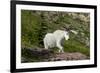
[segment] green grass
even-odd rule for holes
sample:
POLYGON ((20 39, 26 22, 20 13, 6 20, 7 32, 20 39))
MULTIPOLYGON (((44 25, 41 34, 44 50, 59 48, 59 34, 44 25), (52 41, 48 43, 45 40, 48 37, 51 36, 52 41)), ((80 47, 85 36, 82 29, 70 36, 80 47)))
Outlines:
POLYGON ((85 45, 77 41, 73 40, 67 40, 69 41, 65 41, 64 47, 64 51, 67 52, 79 52, 84 54, 88 56, 90 56, 90 49, 86 47, 85 46, 85 45))

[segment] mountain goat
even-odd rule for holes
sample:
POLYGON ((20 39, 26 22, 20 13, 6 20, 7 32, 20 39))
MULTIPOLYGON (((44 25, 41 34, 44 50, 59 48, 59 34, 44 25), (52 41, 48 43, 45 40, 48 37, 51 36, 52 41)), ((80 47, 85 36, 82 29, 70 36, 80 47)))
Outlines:
POLYGON ((63 39, 68 40, 69 38, 69 33, 67 31, 61 30, 56 30, 55 32, 51 33, 47 33, 44 38, 43 40, 45 49, 56 47, 60 48, 59 49, 59 52, 64 52, 63 48, 61 44, 61 43, 63 39))

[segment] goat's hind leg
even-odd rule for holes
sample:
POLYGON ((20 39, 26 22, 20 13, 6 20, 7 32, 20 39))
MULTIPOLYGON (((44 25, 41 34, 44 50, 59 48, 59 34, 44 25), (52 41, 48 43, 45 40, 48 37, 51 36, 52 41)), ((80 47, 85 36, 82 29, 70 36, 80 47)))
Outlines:
POLYGON ((48 45, 46 41, 44 41, 44 48, 47 49, 48 49, 48 45))

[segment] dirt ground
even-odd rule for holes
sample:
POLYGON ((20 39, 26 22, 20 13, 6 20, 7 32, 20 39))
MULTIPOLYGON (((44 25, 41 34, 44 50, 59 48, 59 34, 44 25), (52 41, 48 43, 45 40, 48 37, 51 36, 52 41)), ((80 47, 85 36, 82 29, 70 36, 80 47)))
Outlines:
POLYGON ((56 53, 55 56, 50 58, 49 60, 51 61, 55 61, 66 60, 66 61, 69 60, 82 60, 89 59, 87 56, 81 53, 77 52, 73 53, 56 53))

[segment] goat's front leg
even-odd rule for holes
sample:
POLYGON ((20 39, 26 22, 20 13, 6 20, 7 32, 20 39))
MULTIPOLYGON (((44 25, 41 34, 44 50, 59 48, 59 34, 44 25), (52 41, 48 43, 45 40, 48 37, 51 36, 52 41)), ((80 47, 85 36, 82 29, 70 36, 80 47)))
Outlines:
POLYGON ((59 54, 60 52, 64 53, 63 48, 61 45, 61 41, 57 41, 57 46, 59 49, 59 54))
POLYGON ((59 53, 64 53, 63 48, 62 46, 59 50, 59 53))

